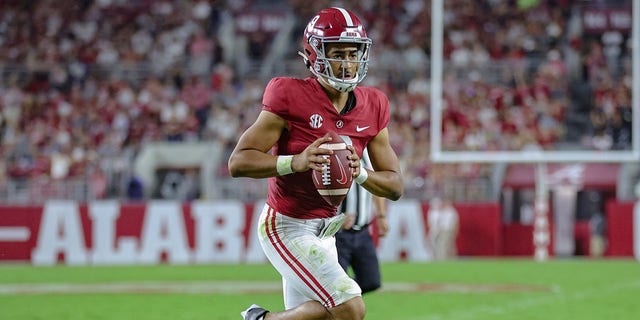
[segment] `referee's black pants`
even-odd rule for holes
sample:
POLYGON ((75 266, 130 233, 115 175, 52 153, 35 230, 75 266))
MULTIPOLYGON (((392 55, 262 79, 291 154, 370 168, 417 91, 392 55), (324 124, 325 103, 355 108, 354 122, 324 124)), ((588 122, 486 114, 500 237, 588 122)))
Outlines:
POLYGON ((380 288, 381 282, 380 269, 374 242, 367 228, 360 230, 342 230, 335 234, 339 263, 346 272, 350 266, 354 275, 354 279, 360 287, 363 294, 380 288))

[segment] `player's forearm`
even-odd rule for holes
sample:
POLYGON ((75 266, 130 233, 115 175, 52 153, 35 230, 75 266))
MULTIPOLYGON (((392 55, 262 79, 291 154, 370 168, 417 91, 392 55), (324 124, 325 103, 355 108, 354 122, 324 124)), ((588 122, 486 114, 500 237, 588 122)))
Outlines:
POLYGON ((394 201, 400 199, 403 193, 404 185, 400 174, 392 171, 369 171, 367 180, 361 185, 374 195, 392 200, 394 201))
POLYGON ((233 177, 266 178, 276 176, 278 175, 277 166, 277 157, 260 151, 247 149, 248 150, 242 150, 235 152, 230 156, 228 164, 229 173, 233 177))

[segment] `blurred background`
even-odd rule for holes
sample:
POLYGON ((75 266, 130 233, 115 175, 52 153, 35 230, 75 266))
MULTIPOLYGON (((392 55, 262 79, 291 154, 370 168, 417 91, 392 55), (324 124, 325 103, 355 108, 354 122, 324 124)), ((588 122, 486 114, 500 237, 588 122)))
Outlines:
MULTIPOLYGON (((462 240, 460 254, 532 254, 531 235, 535 218, 535 168, 531 164, 478 162, 436 163, 430 159, 431 39, 431 1, 413 0, 310 1, 296 0, 163 0, 29 1, 7 0, 0 3, 0 204, 6 208, 41 206, 51 200, 71 200, 81 204, 99 200, 115 200, 124 205, 159 199, 187 202, 195 200, 235 200, 249 204, 266 198, 266 180, 230 179, 226 168, 227 158, 238 138, 259 113, 264 85, 275 75, 310 76, 297 53, 305 24, 321 7, 345 5, 361 18, 373 43, 370 68, 364 84, 381 88, 391 101, 391 142, 402 163, 406 192, 402 201, 414 201, 427 209, 431 198, 449 199, 461 211, 461 231, 472 239, 462 240), (476 206, 490 206, 496 215, 499 249, 472 251, 475 221, 462 217, 476 206)), ((483 152, 532 150, 555 151, 632 151, 632 0, 487 0, 477 1, 449 0, 444 1, 442 150, 483 152)), ((634 188, 640 179, 640 159, 622 163, 561 163, 548 166, 550 218, 565 229, 556 232, 558 255, 588 255, 593 233, 624 246, 603 250, 600 254, 632 256, 631 204, 635 199, 634 188), (625 219, 606 222, 621 209, 625 219)))

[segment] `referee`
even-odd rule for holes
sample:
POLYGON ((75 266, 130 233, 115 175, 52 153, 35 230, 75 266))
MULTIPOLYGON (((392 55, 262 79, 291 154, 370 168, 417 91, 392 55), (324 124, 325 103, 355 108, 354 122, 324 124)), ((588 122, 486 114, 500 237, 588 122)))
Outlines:
MULTIPOLYGON (((377 216, 378 236, 385 236, 388 230, 388 226, 386 218, 386 208, 384 198, 374 196, 358 184, 353 184, 338 211, 347 214, 342 230, 335 235, 339 263, 346 272, 350 266, 353 272, 354 278, 364 293, 373 291, 381 287, 381 276, 375 245, 368 228, 375 214, 377 216), (372 202, 376 208, 374 212, 371 207, 372 202)), ((368 153, 365 148, 362 159, 362 167, 371 169, 368 153)))

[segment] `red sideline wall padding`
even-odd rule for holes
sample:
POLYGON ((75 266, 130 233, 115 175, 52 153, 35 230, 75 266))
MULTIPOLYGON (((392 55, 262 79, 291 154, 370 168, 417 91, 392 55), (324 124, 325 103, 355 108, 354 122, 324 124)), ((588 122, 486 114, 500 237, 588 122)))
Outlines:
MULTIPOLYGON (((71 264, 219 263, 266 262, 266 258, 260 257, 261 251, 254 232, 256 217, 262 205, 261 201, 249 204, 236 201, 198 201, 191 203, 179 203, 168 201, 153 201, 135 204, 125 204, 109 201, 82 204, 66 201, 58 201, 39 206, 0 206, 0 261, 30 262, 36 264, 66 263, 71 264)), ((455 204, 460 220, 460 232, 457 240, 458 252, 460 256, 529 256, 533 254, 532 227, 518 224, 501 224, 499 204, 494 203, 477 203, 473 204, 455 204)), ((633 256, 633 203, 620 203, 613 201, 606 205, 608 247, 606 256, 633 256)), ((389 202, 390 209, 395 207, 395 215, 390 213, 389 219, 411 218, 404 221, 416 228, 406 228, 400 225, 395 235, 384 240, 390 243, 402 243, 405 247, 392 248, 391 256, 400 256, 401 251, 420 252, 429 248, 405 241, 412 238, 406 232, 418 232, 422 238, 426 236, 429 207, 427 203, 405 206, 412 201, 389 202)), ((578 246, 583 253, 588 250, 586 225, 576 225, 578 246)))
POLYGON ((5 260, 30 261, 31 250, 36 246, 37 234, 37 230, 39 230, 42 213, 42 207, 30 206, 11 206, 7 207, 0 207, 0 228, 4 228, 5 236, 0 239, 0 261, 5 260), (12 241, 11 235, 14 236, 12 241), (26 239, 21 237, 26 236, 26 239))
POLYGON ((633 256, 633 212, 634 202, 621 202, 611 201, 606 204, 607 234, 606 236, 608 245, 606 251, 606 255, 619 257, 622 256, 633 256))
POLYGON ((508 256, 532 256, 534 251, 533 242, 533 225, 526 225, 517 223, 502 224, 502 245, 503 243, 501 254, 508 256))
MULTIPOLYGON (((261 252, 254 233, 257 212, 262 208, 262 203, 244 203, 236 201, 218 201, 183 203, 168 201, 150 201, 145 203, 123 204, 112 201, 99 201, 88 203, 77 203, 70 201, 54 201, 41 206, 0 206, 0 261, 19 261, 40 264, 66 263, 70 264, 185 263, 230 263, 247 261, 261 252)), ((498 256, 501 249, 501 235, 499 206, 494 203, 454 205, 459 212, 460 232, 457 241, 458 253, 463 256, 498 256)), ((419 227, 410 230, 423 230, 422 237, 428 230, 426 225, 429 204, 419 202, 418 206, 410 206, 408 210, 419 210, 408 215, 422 219, 406 221, 419 227)), ((388 239, 392 244, 408 236, 402 232, 394 232, 396 239, 388 239)), ((429 250, 428 247, 410 246, 399 250, 429 250)), ((402 200, 388 204, 400 210, 402 200)), ((401 213, 396 215, 390 214, 389 219, 400 219, 401 213)), ((250 262, 262 262, 267 260, 258 258, 250 262)))
POLYGON ((455 206, 459 213, 460 223, 459 235, 457 240, 458 254, 464 256, 496 256, 500 254, 502 243, 500 213, 500 209, 498 204, 490 203, 473 203, 469 204, 456 204, 455 206))

